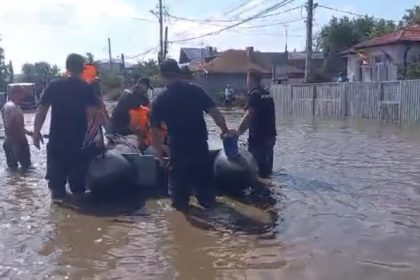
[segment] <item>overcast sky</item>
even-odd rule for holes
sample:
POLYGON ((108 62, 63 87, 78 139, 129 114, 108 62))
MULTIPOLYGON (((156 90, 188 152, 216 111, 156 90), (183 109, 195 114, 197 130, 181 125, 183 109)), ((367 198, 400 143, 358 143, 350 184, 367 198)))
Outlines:
MULTIPOLYGON (((123 53, 128 57, 132 57, 131 62, 157 56, 158 37, 158 20, 150 11, 156 8, 157 0, 0 0, 0 24, 1 44, 5 50, 6 59, 13 61, 17 73, 20 69, 22 64, 26 62, 47 61, 63 68, 66 55, 71 52, 85 53, 92 52, 97 59, 107 58, 107 38, 111 37, 113 57, 123 53), (150 49, 153 49, 145 55, 139 55, 150 49)), ((180 47, 186 46, 197 47, 201 45, 210 45, 222 50, 233 48, 240 49, 250 46, 262 51, 284 51, 285 41, 285 28, 282 23, 288 23, 288 41, 289 50, 303 50, 305 43, 305 25, 301 17, 305 15, 305 9, 297 9, 274 17, 253 21, 217 35, 187 42, 170 44, 169 55, 178 59, 180 47)), ((265 8, 283 1, 277 0, 210 0, 163 0, 170 14, 179 17, 201 19, 211 18, 219 20, 242 19, 250 16, 265 8), (249 2, 245 6, 238 8, 240 2, 249 2)), ((379 0, 317 0, 319 4, 354 13, 367 14, 380 18, 399 20, 407 9, 420 4, 420 0, 401 0, 397 1, 379 0)), ((180 20, 168 19, 169 33, 169 40, 173 41, 198 36, 218 30, 235 22, 212 22, 204 24, 180 20)), ((333 15, 342 16, 346 14, 317 7, 315 14, 315 32, 321 28, 333 15)), ((291 3, 274 11, 279 12, 302 5, 304 0, 291 0, 291 3)))

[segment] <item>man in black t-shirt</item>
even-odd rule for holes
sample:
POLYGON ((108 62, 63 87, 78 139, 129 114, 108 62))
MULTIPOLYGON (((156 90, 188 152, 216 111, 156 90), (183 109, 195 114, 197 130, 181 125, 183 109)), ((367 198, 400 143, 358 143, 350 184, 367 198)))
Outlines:
POLYGON ((40 131, 45 121, 49 109, 51 106, 51 119, 49 137, 49 141, 47 147, 47 173, 46 177, 53 199, 61 199, 66 195, 65 187, 68 180, 72 193, 77 194, 83 194, 85 191, 84 183, 88 164, 92 156, 86 150, 82 149, 87 131, 88 120, 91 120, 93 116, 97 111, 100 105, 98 98, 95 94, 92 87, 82 80, 79 75, 83 72, 84 61, 82 56, 75 54, 71 54, 67 57, 66 64, 67 71, 70 73, 69 77, 59 79, 50 83, 41 98, 40 104, 36 114, 34 126, 33 140, 36 147, 40 149, 40 142, 42 138, 40 131))
POLYGON ((133 133, 130 129, 130 116, 129 111, 140 106, 149 106, 150 102, 147 93, 148 89, 151 88, 150 84, 150 80, 146 78, 140 78, 136 84, 133 88, 124 90, 113 112, 111 120, 112 120, 112 132, 122 135, 127 135, 133 133))
POLYGON ((246 110, 246 114, 241 123, 238 130, 238 135, 243 134, 249 127, 248 149, 253 155, 258 165, 259 173, 259 177, 266 178, 272 174, 273 166, 273 150, 276 140, 276 132, 275 109, 273 98, 271 93, 263 89, 261 85, 261 73, 254 71, 249 71, 247 78, 247 84, 249 91, 249 95, 246 110))
POLYGON ((209 113, 224 134, 229 132, 223 116, 217 108, 215 103, 202 88, 181 78, 181 71, 176 61, 172 59, 166 59, 160 65, 161 74, 167 86, 157 95, 152 104, 151 118, 152 136, 152 141, 157 153, 157 156, 163 166, 163 153, 160 132, 161 123, 165 123, 168 129, 170 153, 171 157, 171 181, 173 206, 178 210, 183 211, 187 210, 189 206, 189 200, 192 186, 196 188, 197 198, 201 205, 207 208, 213 206, 215 202, 215 191, 212 182, 212 167, 207 140, 208 134, 203 114, 205 112, 209 113))

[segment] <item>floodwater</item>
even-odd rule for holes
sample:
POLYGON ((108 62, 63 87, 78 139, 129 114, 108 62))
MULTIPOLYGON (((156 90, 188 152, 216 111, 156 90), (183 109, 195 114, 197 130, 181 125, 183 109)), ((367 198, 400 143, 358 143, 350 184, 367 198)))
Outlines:
MULTIPOLYGON (((101 211, 110 205, 101 205, 91 211, 82 208, 51 205, 46 185, 43 179, 45 168, 45 147, 41 151, 31 150, 35 169, 27 173, 11 173, 2 166, 0 172, 0 277, 8 279, 286 279, 312 279, 317 280, 340 279, 420 279, 420 131, 412 130, 405 131, 393 126, 370 122, 284 122, 277 127, 279 134, 275 162, 276 172, 272 189, 277 202, 272 208, 277 214, 275 221, 265 211, 224 198, 217 210, 201 216, 210 227, 204 228, 191 223, 182 215, 172 210, 167 199, 154 200, 129 211, 101 211)), ((211 147, 220 147, 217 128, 209 121, 211 147)), ((226 113, 230 124, 238 124, 242 112, 235 111, 226 113)), ((28 127, 32 124, 33 115, 26 115, 28 127)), ((5 163, 4 154, 0 153, 1 161, 5 163)))

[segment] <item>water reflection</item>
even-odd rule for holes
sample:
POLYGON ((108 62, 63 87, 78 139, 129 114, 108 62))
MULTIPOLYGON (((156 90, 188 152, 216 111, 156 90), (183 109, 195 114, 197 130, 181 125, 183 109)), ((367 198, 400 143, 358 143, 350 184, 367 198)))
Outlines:
MULTIPOLYGON (((12 172, 0 167, 0 277, 7 279, 292 279, 419 279, 420 271, 420 148, 420 130, 405 130, 395 126, 370 122, 289 122, 280 122, 275 164, 276 174, 269 194, 263 192, 256 201, 252 201, 255 206, 245 205, 251 201, 221 198, 219 207, 211 213, 196 208, 186 217, 172 210, 167 198, 144 202, 140 198, 119 206, 95 204, 88 200, 76 201, 69 200, 66 207, 51 206, 44 179, 45 163, 45 146, 41 151, 31 150, 35 168, 28 173, 12 172)), ((209 121, 211 148, 221 148, 217 128, 209 121)), ((226 114, 228 121, 234 128, 242 115, 242 111, 232 111, 226 114)), ((33 115, 26 115, 28 127, 32 122, 33 115)), ((0 161, 4 162, 4 154, 0 152, 0 161)))

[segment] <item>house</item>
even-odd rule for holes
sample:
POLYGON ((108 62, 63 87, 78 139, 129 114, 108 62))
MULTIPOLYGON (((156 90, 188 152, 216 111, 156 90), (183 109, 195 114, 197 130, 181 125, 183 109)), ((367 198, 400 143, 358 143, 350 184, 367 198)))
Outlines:
MULTIPOLYGON (((228 82, 235 90, 246 91, 246 75, 249 70, 257 70, 263 74, 263 82, 265 86, 269 86, 273 81, 278 81, 292 83, 303 83, 306 54, 305 52, 264 52, 254 51, 254 47, 249 47, 244 50, 228 50, 220 54, 215 58, 208 62, 203 64, 198 63, 190 66, 190 69, 198 75, 198 82, 211 91, 222 91, 228 82)), ((324 60, 322 53, 313 53, 313 68, 322 67, 324 60)))
POLYGON ((216 57, 217 53, 217 49, 212 47, 208 47, 204 48, 182 48, 180 49, 180 53, 179 64, 202 63, 207 62, 213 58, 216 57))
POLYGON ((410 63, 420 62, 420 25, 412 25, 367 41, 356 45, 340 54, 347 58, 347 75, 350 81, 377 81, 396 80, 400 78, 400 70, 404 71, 410 63))
POLYGON ((98 68, 100 73, 111 72, 116 73, 120 73, 123 71, 124 67, 124 63, 122 59, 118 58, 113 58, 112 61, 111 66, 109 60, 110 59, 102 59, 95 62, 98 68))
MULTIPOLYGON (((287 65, 287 83, 303 83, 304 81, 305 72, 306 56, 306 52, 298 52, 294 51, 292 52, 288 52, 287 65)), ((312 52, 312 65, 311 69, 315 70, 323 68, 324 62, 324 57, 323 53, 319 52, 312 52)))
POLYGON ((283 53, 263 52, 254 51, 254 47, 249 47, 244 50, 228 50, 222 53, 210 61, 201 65, 198 77, 199 82, 210 91, 222 91, 228 83, 235 89, 241 91, 246 90, 246 78, 248 70, 256 70, 262 73, 265 81, 271 83, 272 79, 284 79, 286 75, 285 69, 286 67, 287 56, 283 53))

